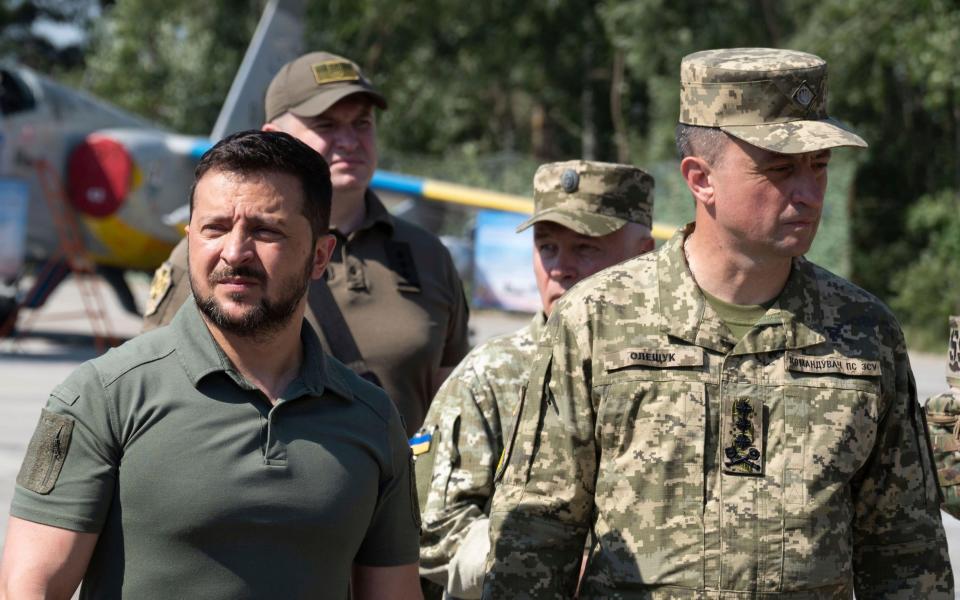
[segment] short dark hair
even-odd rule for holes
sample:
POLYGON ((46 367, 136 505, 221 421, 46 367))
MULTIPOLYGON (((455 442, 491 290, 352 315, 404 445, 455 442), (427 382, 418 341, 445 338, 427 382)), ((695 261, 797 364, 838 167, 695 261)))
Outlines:
POLYGON ((690 156, 697 156, 702 158, 712 165, 716 166, 722 154, 722 150, 729 136, 719 128, 690 125, 679 123, 676 128, 675 139, 678 152, 681 160, 690 156))
POLYGON ((220 171, 244 176, 271 173, 281 173, 291 175, 301 182, 303 193, 302 213, 309 221, 314 239, 328 232, 331 208, 332 188, 329 167, 321 155, 305 144, 289 134, 275 131, 247 130, 227 136, 203 154, 195 170, 195 178, 190 191, 190 208, 192 216, 196 184, 208 171, 220 171))

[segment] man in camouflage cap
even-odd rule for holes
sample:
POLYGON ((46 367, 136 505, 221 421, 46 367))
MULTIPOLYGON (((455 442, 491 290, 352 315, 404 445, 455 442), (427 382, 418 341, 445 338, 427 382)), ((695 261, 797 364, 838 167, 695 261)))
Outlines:
POLYGON ((802 258, 813 241, 821 213, 831 147, 865 145, 862 140, 826 116, 826 63, 810 53, 767 49, 727 49, 692 53, 681 64, 680 171, 695 201, 695 220, 657 251, 606 270, 562 298, 542 332, 527 392, 519 401, 517 428, 508 441, 490 516, 492 566, 484 585, 484 598, 570 598, 577 589, 581 550, 589 530, 595 542, 580 582, 580 598, 851 598, 953 598, 953 584, 939 509, 938 491, 902 332, 891 312, 870 294, 802 258))
POLYGON ((517 229, 534 228, 534 271, 543 308, 524 329, 489 341, 473 350, 451 375, 435 398, 423 427, 411 442, 417 457, 417 483, 423 511, 421 542, 421 574, 445 587, 447 598, 478 598, 489 544, 487 511, 493 491, 494 470, 503 447, 503 436, 527 378, 535 347, 534 341, 557 299, 574 284, 597 271, 652 249, 651 222, 654 180, 649 174, 632 166, 584 161, 572 161, 542 165, 534 176, 534 215, 517 229))
MULTIPOLYGON (((423 228, 390 215, 370 186, 378 162, 375 109, 387 109, 386 100, 354 61, 326 52, 310 52, 282 66, 265 91, 265 130, 289 133, 321 154, 329 164, 333 191, 330 225, 338 243, 324 280, 314 282, 309 290, 306 317, 320 336, 324 349, 356 372, 384 389, 400 409, 410 435, 421 425, 434 392, 469 349, 467 334, 468 309, 461 282, 449 253, 437 237, 423 228)), ((190 293, 187 269, 186 239, 182 241, 155 275, 144 321, 144 331, 168 324, 190 293)))
POLYGON ((950 390, 927 399, 925 407, 928 425, 939 482, 943 493, 943 510, 960 519, 960 316, 950 316, 949 323, 948 356, 946 377, 950 390))

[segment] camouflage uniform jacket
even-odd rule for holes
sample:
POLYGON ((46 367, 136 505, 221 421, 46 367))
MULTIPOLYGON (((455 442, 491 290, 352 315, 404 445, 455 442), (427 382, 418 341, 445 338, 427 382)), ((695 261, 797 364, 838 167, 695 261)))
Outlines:
POLYGON ((592 526, 596 542, 581 584, 581 598, 708 599, 745 598, 812 599, 857 598, 953 598, 953 586, 935 479, 903 337, 895 318, 878 300, 846 281, 799 257, 777 302, 742 340, 735 340, 704 299, 685 263, 682 246, 684 231, 658 251, 620 264, 580 283, 561 298, 541 336, 527 394, 520 402, 517 428, 508 443, 491 514, 492 567, 484 583, 484 598, 570 598, 574 592, 585 535, 592 526))
POLYGON ((492 339, 472 350, 447 379, 433 400, 421 433, 431 433, 433 440, 430 452, 435 454, 432 458, 420 456, 417 462, 418 489, 428 491, 420 496, 425 503, 422 521, 420 556, 421 574, 442 585, 447 584, 447 569, 470 525, 487 516, 492 495, 494 474, 503 446, 504 423, 508 428, 523 386, 527 383, 536 348, 535 341, 545 320, 544 313, 537 313, 529 325, 515 332, 492 339))

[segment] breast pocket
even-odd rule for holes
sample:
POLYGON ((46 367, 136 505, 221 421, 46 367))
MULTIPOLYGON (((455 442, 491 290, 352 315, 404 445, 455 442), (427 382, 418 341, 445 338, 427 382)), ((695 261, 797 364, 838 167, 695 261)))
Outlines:
POLYGON ((847 485, 871 454, 876 439, 878 422, 878 391, 869 384, 860 387, 800 386, 787 386, 784 393, 786 436, 790 450, 787 471, 794 475, 788 478, 792 488, 787 490, 785 502, 788 506, 808 512, 817 510, 820 505, 829 505, 831 498, 847 485))
MULTIPOLYGON (((665 381, 631 380, 611 384, 607 390, 598 416, 601 456, 596 496, 598 511, 597 533, 600 543, 610 549, 629 548, 636 550, 635 565, 639 572, 615 574, 621 581, 634 579, 649 583, 687 585, 696 584, 696 574, 701 571, 704 436, 705 428, 704 384, 697 381, 665 381)), ((630 561, 619 565, 605 565, 609 570, 635 564, 630 561)))
POLYGON ((844 380, 833 382, 828 378, 821 378, 812 385, 787 385, 784 391, 784 535, 784 583, 786 587, 824 585, 840 581, 852 567, 852 545, 850 525, 854 516, 850 482, 871 455, 877 435, 879 390, 875 381, 844 380))

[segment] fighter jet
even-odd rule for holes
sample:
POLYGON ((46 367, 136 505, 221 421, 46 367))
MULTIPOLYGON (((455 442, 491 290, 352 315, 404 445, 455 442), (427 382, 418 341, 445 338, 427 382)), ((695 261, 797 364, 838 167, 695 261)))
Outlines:
POLYGON ((91 95, 64 86, 28 68, 14 64, 0 65, 0 238, 0 337, 12 324, 18 305, 37 309, 70 271, 62 254, 82 247, 94 267, 114 289, 124 307, 136 313, 137 307, 122 275, 126 269, 150 270, 159 266, 182 235, 187 216, 184 207, 194 168, 202 153, 225 134, 261 125, 263 92, 276 70, 301 52, 304 1, 300 0, 271 0, 266 7, 210 137, 183 136, 144 120, 91 95), (35 274, 29 293, 17 282, 26 271, 35 274), (77 238, 63 244, 75 232, 77 238))
MULTIPOLYGON (((201 155, 223 136, 239 130, 260 127, 263 117, 263 93, 278 68, 302 52, 304 0, 269 0, 211 134, 207 137, 180 135, 128 113, 104 101, 61 85, 34 71, 18 65, 0 65, 0 338, 11 331, 19 307, 39 308, 70 271, 64 254, 80 252, 114 289, 121 304, 132 313, 138 308, 122 274, 128 270, 151 270, 159 266, 182 236, 189 215, 187 197, 195 166, 201 155), (34 275, 29 291, 19 282, 27 271, 34 275)), ((532 199, 379 170, 370 185, 386 197, 424 199, 450 205, 524 213, 532 211, 532 199)), ((431 228, 439 209, 419 203, 396 203, 398 214, 431 228)), ((464 266, 469 264, 469 251, 448 240, 448 245, 464 266)), ((673 228, 655 224, 654 237, 665 239, 673 228)))

